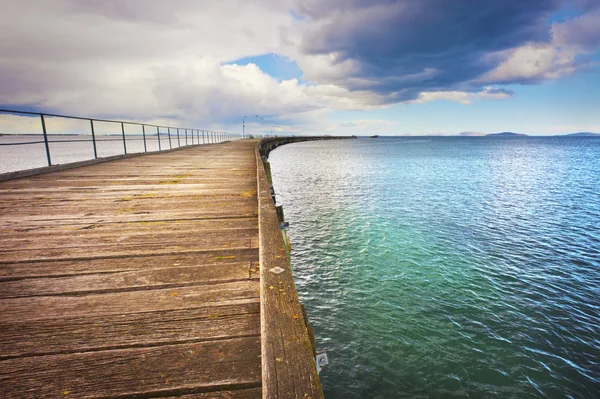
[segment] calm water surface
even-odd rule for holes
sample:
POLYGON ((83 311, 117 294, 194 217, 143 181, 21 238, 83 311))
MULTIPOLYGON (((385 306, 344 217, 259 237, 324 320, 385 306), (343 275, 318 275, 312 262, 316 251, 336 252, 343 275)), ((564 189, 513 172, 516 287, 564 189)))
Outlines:
POLYGON ((600 394, 600 138, 534 138, 516 139, 484 138, 382 138, 291 144, 275 150, 270 157, 278 203, 283 203, 293 248, 292 257, 298 289, 316 331, 318 348, 327 350, 331 364, 320 374, 327 398, 376 398, 429 397, 514 398, 547 397, 597 398, 600 394))

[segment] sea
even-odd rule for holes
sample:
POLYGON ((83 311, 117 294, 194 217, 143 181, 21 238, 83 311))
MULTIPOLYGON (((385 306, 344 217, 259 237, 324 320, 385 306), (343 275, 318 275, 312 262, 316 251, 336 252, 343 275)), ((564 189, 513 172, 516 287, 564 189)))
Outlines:
POLYGON ((270 160, 277 203, 283 206, 292 245, 291 257, 297 288, 315 331, 318 350, 327 352, 329 363, 319 374, 327 398, 600 398, 600 139, 580 137, 397 137, 295 143, 283 146, 270 153, 270 160))

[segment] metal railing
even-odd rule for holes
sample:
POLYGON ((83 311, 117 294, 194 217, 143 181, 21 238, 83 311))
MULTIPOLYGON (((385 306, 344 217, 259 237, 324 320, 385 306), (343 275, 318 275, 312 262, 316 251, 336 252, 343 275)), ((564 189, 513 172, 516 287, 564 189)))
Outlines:
MULTIPOLYGON (((165 126, 137 122, 90 118, 54 114, 4 109, 0 109, 0 114, 6 114, 15 116, 40 117, 41 134, 44 140, 4 143, 0 142, 0 146, 14 146, 40 144, 44 144, 48 167, 53 165, 50 143, 59 143, 91 142, 93 150, 93 159, 98 159, 98 144, 102 142, 119 141, 123 143, 121 154, 128 155, 128 141, 143 141, 143 151, 135 151, 139 153, 153 152, 148 150, 150 143, 158 143, 158 151, 162 151, 180 147, 208 144, 214 144, 243 138, 240 134, 200 129, 165 126), (49 134, 47 127, 48 118, 61 118, 72 120, 89 121, 89 131, 72 133, 63 132, 49 134), (119 138, 115 138, 116 134, 98 134, 97 123, 114 124, 120 125, 119 138), (72 139, 53 140, 52 137, 81 136, 89 136, 89 139, 82 138, 72 139), (128 134, 126 128, 134 126, 141 127, 141 133, 128 134), (167 140, 168 146, 163 142, 167 140)), ((21 134, 32 134, 28 133, 1 132, 5 136, 17 136, 21 134)))

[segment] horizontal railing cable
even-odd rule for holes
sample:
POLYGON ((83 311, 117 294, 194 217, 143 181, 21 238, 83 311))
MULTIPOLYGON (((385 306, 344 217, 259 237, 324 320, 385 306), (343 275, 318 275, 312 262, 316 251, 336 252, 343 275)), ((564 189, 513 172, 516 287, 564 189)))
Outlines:
MULTIPOLYGON (((97 144, 105 142, 122 142, 124 147, 120 150, 123 155, 128 155, 127 141, 144 141, 144 150, 137 152, 148 153, 148 145, 152 139, 158 145, 158 151, 164 151, 174 148, 198 145, 219 143, 230 140, 241 139, 243 135, 209 130, 177 127, 129 121, 90 118, 49 113, 4 109, 0 109, 0 114, 10 114, 18 116, 35 116, 39 117, 43 137, 43 141, 0 142, 0 146, 11 146, 41 144, 45 144, 47 162, 48 166, 52 166, 52 152, 49 144, 64 143, 89 142, 93 143, 93 159, 99 158, 97 144), (76 134, 70 133, 55 133, 49 134, 46 124, 46 118, 61 118, 85 121, 90 121, 89 131, 76 134), (101 134, 98 123, 120 124, 120 133, 101 134), (126 126, 141 126, 141 133, 126 133, 126 126), (90 136, 90 139, 66 138, 76 136, 90 136), (50 137, 59 135, 64 138, 59 141, 50 137), (146 127, 152 128, 147 132, 146 127)), ((38 136, 38 134, 21 134, 12 132, 7 134, 0 134, 5 137, 14 136, 38 136)))

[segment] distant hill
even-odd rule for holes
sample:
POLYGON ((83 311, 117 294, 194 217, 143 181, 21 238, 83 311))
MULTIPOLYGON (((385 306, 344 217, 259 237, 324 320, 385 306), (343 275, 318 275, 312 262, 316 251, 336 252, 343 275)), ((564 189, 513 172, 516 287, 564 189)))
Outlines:
POLYGON ((577 137, 600 137, 600 133, 584 132, 580 132, 576 133, 567 134, 564 136, 577 137))
POLYGON ((508 132, 503 132, 499 133, 488 134, 485 136, 492 137, 527 137, 528 135, 520 133, 508 132))
POLYGON ((466 131, 468 132, 463 132, 459 133, 459 136, 466 136, 470 137, 477 136, 486 136, 486 133, 482 132, 466 131))

